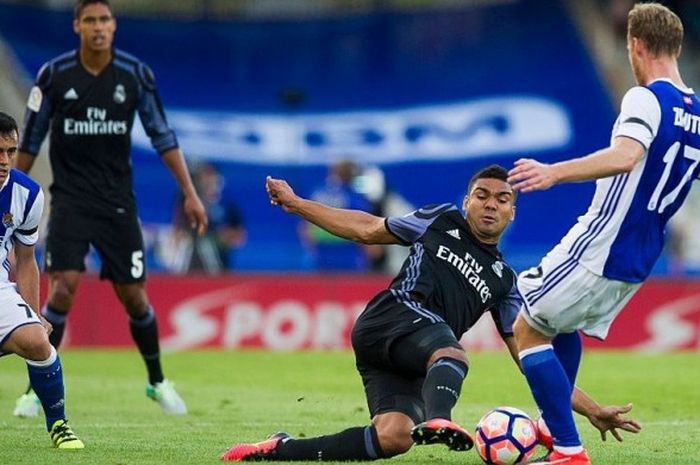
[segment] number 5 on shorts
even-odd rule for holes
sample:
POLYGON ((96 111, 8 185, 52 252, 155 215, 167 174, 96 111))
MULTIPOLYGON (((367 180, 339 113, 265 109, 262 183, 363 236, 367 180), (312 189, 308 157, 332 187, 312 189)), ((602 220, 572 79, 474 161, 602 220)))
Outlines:
POLYGON ((144 270, 143 255, 143 251, 139 250, 132 253, 132 257, 131 261, 132 265, 131 270, 131 274, 133 278, 137 279, 142 277, 144 270))

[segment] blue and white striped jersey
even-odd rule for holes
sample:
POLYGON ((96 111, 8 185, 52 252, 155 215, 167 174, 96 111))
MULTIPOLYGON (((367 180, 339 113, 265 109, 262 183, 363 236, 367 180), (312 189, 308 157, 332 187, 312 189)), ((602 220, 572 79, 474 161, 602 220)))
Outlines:
POLYGON ((631 172, 598 180, 593 200, 588 210, 557 246, 568 252, 570 256, 594 273, 612 279, 633 283, 645 281, 664 246, 666 224, 686 198, 692 183, 700 175, 700 102, 691 89, 680 89, 668 80, 661 78, 644 87, 635 87, 629 90, 623 100, 620 113, 612 131, 612 137, 627 137, 639 141, 648 151, 631 172))
POLYGON ((0 260, 3 264, 0 268, 0 289, 12 285, 9 278, 10 266, 8 255, 13 246, 15 240, 27 246, 34 245, 38 239, 38 228, 42 214, 44 202, 43 192, 38 184, 30 178, 19 171, 12 169, 5 182, 0 188, 0 215, 1 219, 0 232, 2 239, 0 245, 0 260))

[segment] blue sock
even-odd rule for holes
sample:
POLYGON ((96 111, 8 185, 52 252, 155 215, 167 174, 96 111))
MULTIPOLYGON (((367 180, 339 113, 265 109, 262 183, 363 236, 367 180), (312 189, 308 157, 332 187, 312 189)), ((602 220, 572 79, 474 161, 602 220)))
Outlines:
POLYGON ((52 352, 50 357, 45 361, 38 362, 26 360, 30 382, 37 396, 41 402, 46 418, 47 430, 49 430, 55 421, 65 419, 64 396, 64 387, 62 371, 60 360, 57 353, 52 346, 52 352))
POLYGON ((571 401, 572 387, 565 371, 556 355, 551 345, 543 345, 519 352, 522 367, 533 395, 552 434, 556 446, 569 448, 581 447, 581 442, 574 422, 571 401))
POLYGON ((582 355, 582 344, 580 335, 577 331, 572 333, 560 334, 555 337, 552 343, 555 353, 566 373, 573 390, 582 355))

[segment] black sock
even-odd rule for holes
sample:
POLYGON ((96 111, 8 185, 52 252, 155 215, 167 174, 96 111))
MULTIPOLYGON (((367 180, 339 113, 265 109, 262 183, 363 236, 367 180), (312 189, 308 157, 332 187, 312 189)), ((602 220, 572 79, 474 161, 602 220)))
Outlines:
POLYGON ((274 460, 287 461, 345 461, 370 460, 382 458, 383 454, 380 447, 376 431, 373 426, 350 428, 335 434, 306 439, 289 439, 280 443, 277 447, 274 460))
POLYGON ((129 323, 131 334, 143 358, 147 368, 149 383, 153 385, 157 383, 162 382, 164 378, 160 362, 159 343, 157 324, 153 309, 149 306, 145 315, 140 319, 129 318, 129 323))
POLYGON ((64 333, 67 316, 67 312, 61 311, 51 306, 47 303, 43 308, 41 312, 42 316, 52 325, 53 329, 49 337, 50 343, 57 349, 60 347, 64 333))
POLYGON ((451 419, 451 411, 458 399, 461 391, 463 381, 467 374, 468 368, 465 362, 455 359, 447 357, 442 357, 435 362, 429 369, 426 375, 422 390, 422 394, 426 409, 426 419, 440 418, 451 419))

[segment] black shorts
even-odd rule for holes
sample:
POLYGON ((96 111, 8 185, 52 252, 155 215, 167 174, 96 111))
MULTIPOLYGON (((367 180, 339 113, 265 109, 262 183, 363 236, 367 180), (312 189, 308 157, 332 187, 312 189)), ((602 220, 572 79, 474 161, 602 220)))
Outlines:
POLYGON ((83 212, 69 211, 56 206, 50 213, 44 263, 45 271, 85 271, 85 257, 91 244, 98 251, 102 264, 100 274, 100 279, 107 279, 115 283, 124 284, 145 281, 146 274, 143 239, 139 219, 135 214, 126 213, 121 216, 93 216, 83 212))
POLYGON ((352 331, 352 343, 355 354, 357 368, 362 378, 371 418, 381 413, 398 412, 406 414, 417 424, 424 420, 424 405, 421 392, 426 372, 426 365, 431 355, 438 349, 448 347, 462 347, 447 324, 420 317, 414 310, 397 301, 390 292, 384 291, 372 300, 358 319, 352 331))

